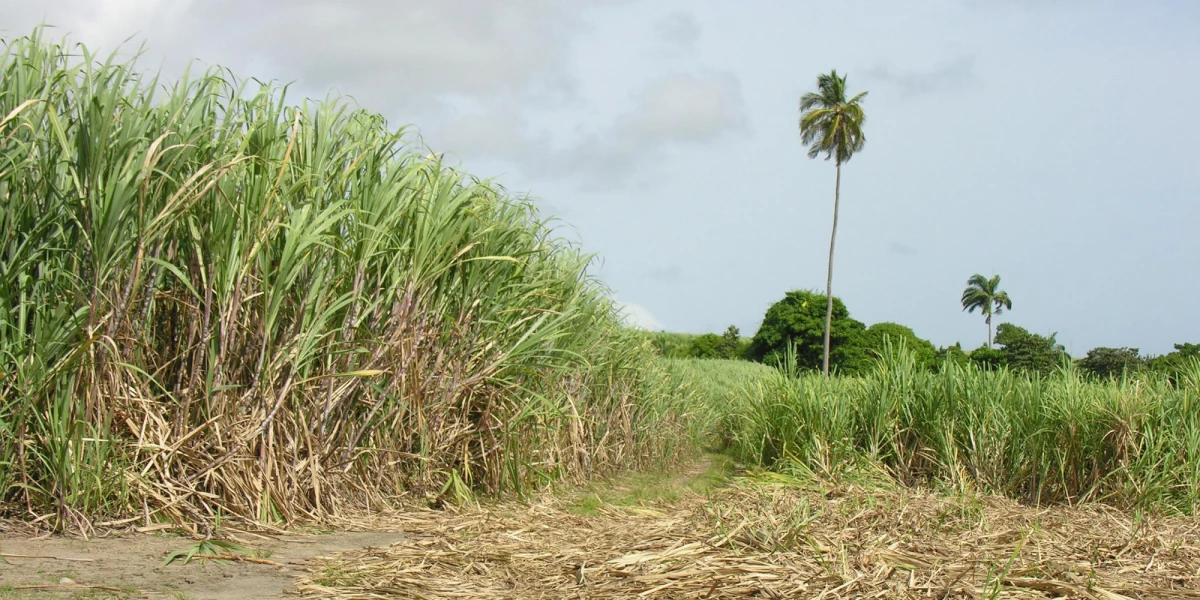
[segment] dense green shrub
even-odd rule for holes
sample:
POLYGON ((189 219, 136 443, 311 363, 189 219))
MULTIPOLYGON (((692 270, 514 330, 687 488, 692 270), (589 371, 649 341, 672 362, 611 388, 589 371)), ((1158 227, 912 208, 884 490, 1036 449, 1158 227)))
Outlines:
MULTIPOLYGON (((781 359, 790 343, 795 345, 797 366, 802 369, 820 369, 822 363, 824 326, 827 303, 826 296, 812 291, 791 291, 769 308, 750 346, 749 355, 752 359, 770 364, 781 359)), ((870 364, 863 346, 861 337, 866 328, 862 323, 851 318, 843 301, 835 297, 833 303, 833 318, 831 330, 831 369, 844 373, 856 373, 870 364)))
POLYGON ((939 362, 937 349, 931 342, 918 337, 912 329, 906 326, 895 323, 885 322, 874 324, 868 327, 859 338, 859 343, 868 357, 875 358, 883 354, 888 344, 903 344, 912 351, 919 368, 931 370, 935 368, 939 362))
POLYGON ((1099 378, 1113 378, 1118 377, 1141 370, 1145 366, 1137 348, 1118 348, 1098 347, 1089 351, 1086 356, 1078 361, 1079 368, 1085 372, 1099 378))

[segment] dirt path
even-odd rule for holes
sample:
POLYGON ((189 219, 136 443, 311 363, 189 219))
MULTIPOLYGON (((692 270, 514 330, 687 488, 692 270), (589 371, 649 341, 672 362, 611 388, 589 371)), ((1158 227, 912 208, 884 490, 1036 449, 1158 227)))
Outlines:
MULTIPOLYGON (((342 531, 315 535, 241 536, 238 541, 257 556, 281 566, 219 560, 197 560, 163 565, 169 555, 195 545, 194 539, 160 533, 134 534, 85 540, 58 536, 37 538, 0 534, 0 599, 101 598, 132 598, 195 600, 220 599, 238 600, 295 598, 297 579, 307 574, 315 559, 347 551, 372 552, 385 548, 431 526, 431 519, 456 518, 463 513, 423 510, 376 521, 372 531, 342 531)), ((589 512, 593 499, 597 506, 614 502, 632 504, 678 500, 679 493, 688 483, 702 479, 712 463, 707 459, 667 476, 636 476, 601 487, 596 491, 578 490, 574 498, 583 498, 580 511, 589 512)))
POLYGON ((220 599, 243 600, 286 598, 284 591, 293 587, 297 577, 304 574, 303 564, 312 557, 368 547, 385 547, 404 538, 402 533, 385 532, 341 532, 319 535, 290 535, 255 541, 247 545, 281 566, 196 559, 185 565, 180 562, 163 566, 169 553, 185 549, 196 542, 179 536, 140 534, 86 541, 59 537, 43 539, 0 537, 0 554, 8 555, 0 565, 0 598, 121 598, 220 599), (10 555, 50 557, 55 558, 23 558, 10 555))
POLYGON ((87 562, 15 557, 0 566, 0 598, 250 598, 401 599, 668 598, 1082 598, 1105 600, 1200 597, 1200 518, 1140 518, 1104 507, 1034 508, 991 496, 938 494, 880 483, 821 485, 773 474, 728 480, 728 464, 703 463, 671 474, 634 476, 593 488, 545 495, 535 501, 450 510, 414 510, 376 522, 379 531, 286 537, 252 544, 282 566, 204 562, 163 566, 166 555, 191 543, 175 537, 148 535, 90 541, 0 538, 0 553, 91 559, 87 562), (17 590, 26 585, 52 584, 65 577, 83 585, 100 585, 110 589, 17 590))
MULTIPOLYGON (((214 560, 196 560, 163 565, 169 555, 195 545, 194 539, 159 533, 125 535, 87 540, 58 536, 37 538, 0 534, 0 599, 101 598, 133 598, 195 600, 220 599, 237 600, 295 598, 297 582, 313 564, 324 564, 313 559, 347 551, 375 552, 411 537, 412 533, 430 529, 441 518, 454 519, 468 513, 419 510, 377 521, 370 531, 343 531, 312 535, 238 537, 242 546, 276 565, 214 560)), ((581 512, 594 512, 593 507, 615 502, 633 505, 677 501, 684 487, 703 478, 712 465, 707 459, 668 475, 635 476, 592 490, 575 490, 581 512)))

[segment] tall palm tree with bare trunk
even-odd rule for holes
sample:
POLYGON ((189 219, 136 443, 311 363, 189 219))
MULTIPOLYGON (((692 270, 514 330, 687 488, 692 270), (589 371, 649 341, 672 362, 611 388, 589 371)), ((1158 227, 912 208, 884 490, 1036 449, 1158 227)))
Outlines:
POLYGON ((1011 310, 1012 302, 1006 291, 1000 290, 1000 275, 995 275, 989 279, 979 274, 975 274, 968 279, 967 286, 962 295, 961 302, 964 310, 971 313, 978 309, 985 317, 985 321, 988 327, 988 348, 992 347, 992 316, 1002 314, 1005 309, 1011 310))
POLYGON ((847 100, 846 75, 839 76, 835 69, 828 74, 818 75, 817 91, 804 94, 800 100, 800 116, 799 125, 801 140, 809 149, 808 155, 812 160, 823 154, 826 160, 834 159, 836 167, 835 198, 828 264, 826 296, 827 306, 824 334, 822 372, 826 378, 829 374, 830 335, 833 307, 832 282, 834 253, 840 197, 840 177, 842 164, 846 162, 866 145, 863 130, 865 115, 861 105, 868 92, 862 92, 847 100))

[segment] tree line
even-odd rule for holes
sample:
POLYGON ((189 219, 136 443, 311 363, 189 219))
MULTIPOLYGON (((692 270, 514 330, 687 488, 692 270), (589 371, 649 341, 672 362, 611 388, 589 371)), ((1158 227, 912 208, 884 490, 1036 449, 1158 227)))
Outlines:
POLYGON ((1200 360, 1200 343, 1175 343, 1174 351, 1160 356, 1142 355, 1137 348, 1096 347, 1080 358, 1072 358, 1056 339, 1056 334, 1042 335, 1012 323, 1001 323, 993 329, 992 318, 1013 307, 1011 299, 999 286, 999 277, 984 278, 977 275, 970 278, 962 299, 964 310, 982 313, 989 328, 987 341, 973 350, 965 350, 959 342, 942 348, 917 335, 910 327, 892 321, 868 325, 853 318, 841 298, 834 297, 831 304, 825 295, 811 290, 792 290, 768 309, 758 330, 751 338, 742 337, 737 327, 731 325, 721 334, 711 333, 698 335, 663 332, 649 333, 650 342, 661 356, 676 358, 732 359, 779 364, 791 343, 797 367, 802 370, 824 370, 826 306, 833 304, 829 330, 829 364, 832 373, 845 375, 859 375, 872 368, 874 358, 883 351, 885 344, 902 342, 913 354, 918 366, 933 371, 941 370, 948 364, 975 365, 985 369, 1005 368, 1021 372, 1048 374, 1070 363, 1096 378, 1113 378, 1128 374, 1158 372, 1175 378, 1195 360, 1200 360))

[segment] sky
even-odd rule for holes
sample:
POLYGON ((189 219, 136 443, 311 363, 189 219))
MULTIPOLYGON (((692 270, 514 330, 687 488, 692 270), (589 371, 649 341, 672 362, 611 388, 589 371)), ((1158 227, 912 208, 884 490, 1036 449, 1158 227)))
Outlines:
POLYGON ((977 348, 987 337, 982 316, 962 312, 959 300, 968 276, 1000 274, 1014 309, 1002 318, 1040 334, 1054 333, 1074 357, 1096 346, 1135 347, 1153 355, 1168 352, 1176 342, 1200 342, 1200 168, 1200 4, 1187 0, 959 0, 810 2, 795 0, 612 0, 606 1, 494 0, 0 0, 0 38, 28 35, 39 22, 99 53, 143 51, 138 66, 174 77, 191 61, 230 68, 236 75, 290 83, 293 101, 339 93, 411 130, 413 144, 445 153, 448 161, 535 199, 544 212, 559 217, 559 233, 598 255, 595 272, 638 323, 650 328, 693 333, 720 332, 732 324, 752 336, 767 308, 791 289, 824 290, 833 202, 834 164, 808 158, 797 132, 798 99, 832 68, 847 75, 850 92, 866 91, 865 149, 843 167, 833 289, 860 322, 900 322, 936 344, 977 348))

